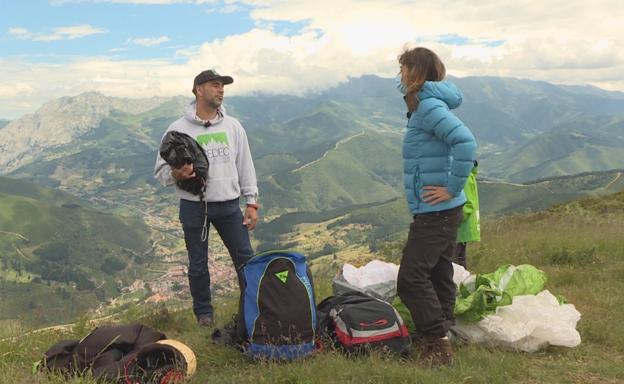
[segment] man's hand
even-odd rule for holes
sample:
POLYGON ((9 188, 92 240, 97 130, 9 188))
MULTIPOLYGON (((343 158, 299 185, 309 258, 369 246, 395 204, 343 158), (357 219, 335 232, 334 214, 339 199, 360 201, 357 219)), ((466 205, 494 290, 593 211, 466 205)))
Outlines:
POLYGON ((193 168, 193 164, 192 163, 188 163, 179 168, 172 168, 171 171, 171 176, 177 180, 186 180, 195 177, 195 172, 193 168))
POLYGON ((249 230, 253 230, 256 226, 258 218, 258 216, 257 209, 249 206, 247 206, 245 210, 244 215, 243 225, 247 226, 248 231, 249 230))
POLYGON ((447 187, 435 186, 425 186, 422 188, 428 192, 423 193, 422 197, 424 202, 431 205, 434 205, 451 199, 452 195, 448 191, 447 187))

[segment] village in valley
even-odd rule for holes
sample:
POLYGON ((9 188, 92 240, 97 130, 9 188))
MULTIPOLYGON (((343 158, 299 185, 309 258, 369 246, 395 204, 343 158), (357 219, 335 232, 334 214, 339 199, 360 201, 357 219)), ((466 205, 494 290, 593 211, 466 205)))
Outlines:
MULTIPOLYGON (((156 213, 156 209, 144 215, 144 220, 151 229, 153 242, 151 253, 151 259, 146 275, 133 281, 130 285, 121 288, 121 296, 113 299, 105 306, 101 306, 99 312, 108 307, 116 307, 134 302, 157 303, 170 303, 174 305, 178 303, 190 303, 191 298, 188 286, 188 262, 181 225, 175 212, 175 206, 168 209, 163 209, 156 213)), ((211 227, 209 235, 209 267, 212 291, 214 296, 224 295, 238 288, 238 284, 236 274, 231 262, 229 254, 215 229, 211 227)))

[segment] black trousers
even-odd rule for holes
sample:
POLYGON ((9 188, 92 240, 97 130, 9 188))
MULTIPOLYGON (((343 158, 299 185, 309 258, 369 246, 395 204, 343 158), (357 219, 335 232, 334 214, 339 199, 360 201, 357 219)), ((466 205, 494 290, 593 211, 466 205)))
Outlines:
POLYGON ((404 248, 398 275, 397 288, 399 297, 409 310, 415 325, 419 331, 428 336, 443 337, 454 323, 454 311, 456 288, 453 279, 453 273, 452 260, 455 254, 457 230, 463 217, 463 207, 461 206, 448 210, 424 214, 415 215, 410 227, 407 243, 404 248))
POLYGON ((455 255, 453 260, 456 264, 460 265, 466 269, 467 269, 466 251, 467 243, 465 242, 458 242, 457 245, 455 255))

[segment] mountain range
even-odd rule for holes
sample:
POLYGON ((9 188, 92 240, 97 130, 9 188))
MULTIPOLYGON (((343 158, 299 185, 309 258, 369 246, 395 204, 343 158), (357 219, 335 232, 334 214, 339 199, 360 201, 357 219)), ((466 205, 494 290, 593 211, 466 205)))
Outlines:
MULTIPOLYGON (((465 102, 455 113, 473 130, 479 142, 484 175, 503 180, 522 182, 544 177, 624 167, 624 161, 613 154, 624 145, 624 97, 622 93, 604 91, 591 87, 565 87, 542 82, 509 78, 482 77, 450 78, 463 90, 465 102)), ((258 95, 226 98, 228 112, 239 118, 248 132, 260 174, 276 174, 283 170, 291 170, 316 159, 340 141, 363 130, 400 133, 405 125, 405 107, 391 80, 374 76, 366 76, 351 80, 325 92, 306 96, 258 95)), ((111 120, 125 126, 124 134, 147 145, 153 154, 162 134, 170 122, 180 116, 189 98, 117 99, 94 93, 86 93, 73 97, 64 97, 46 104, 34 113, 7 123, 0 131, 0 168, 5 175, 35 161, 53 160, 59 152, 80 152, 85 143, 109 134, 111 120)))
MULTIPOLYGON (((25 300, 32 291, 58 305, 57 316, 71 301, 70 315, 117 295, 121 288, 144 270, 145 255, 150 255, 150 232, 176 227, 174 195, 155 181, 151 175, 159 142, 167 126, 181 115, 190 97, 154 98, 137 100, 113 98, 92 92, 76 96, 60 98, 19 119, 0 122, 0 173, 9 177, 0 177, 0 246, 4 255, 0 282, 6 310, 14 314, 32 312, 33 300, 25 300), (157 228, 142 222, 155 218, 163 225, 157 228)), ((259 249, 296 244, 289 235, 298 224, 323 223, 328 227, 355 226, 359 236, 351 240, 371 244, 403 236, 410 219, 403 196, 401 144, 406 108, 392 80, 366 75, 321 93, 299 96, 261 94, 226 98, 227 112, 240 119, 248 134, 259 181, 262 222, 253 233, 259 249)), ((472 129, 479 143, 480 177, 479 187, 484 216, 544 209, 558 203, 588 196, 598 196, 624 190, 624 157, 624 94, 590 87, 569 87, 512 78, 472 77, 451 79, 463 90, 465 103, 455 112, 472 129)), ((332 250, 317 249, 319 255, 332 250)), ((172 251, 180 244, 170 243, 172 251)))
MULTIPOLYGON (((228 113, 238 117, 247 130, 257 170, 263 215, 270 220, 290 212, 323 212, 370 204, 380 204, 403 196, 401 160, 401 137, 406 120, 404 104, 391 79, 364 75, 322 93, 299 96, 261 94, 226 98, 228 113)), ((161 187, 151 176, 160 139, 167 126, 181 115, 190 98, 180 97, 133 100, 112 98, 95 93, 86 93, 73 97, 64 97, 47 104, 32 114, 10 122, 0 130, 0 172, 73 193, 103 208, 118 207, 121 203, 142 210, 154 210, 171 204, 171 192, 161 187)), ((463 90, 465 103, 455 111, 473 131, 479 143, 480 176, 488 181, 522 184, 539 179, 624 168, 624 157, 618 155, 624 147, 624 94, 590 87, 569 87, 512 78, 469 77, 451 79, 463 90)), ((493 194, 491 198, 497 201, 493 214, 522 209, 516 194, 508 191, 501 195, 493 194)), ((551 201, 539 195, 532 200, 551 201)), ((485 184, 483 194, 491 188, 485 184)))

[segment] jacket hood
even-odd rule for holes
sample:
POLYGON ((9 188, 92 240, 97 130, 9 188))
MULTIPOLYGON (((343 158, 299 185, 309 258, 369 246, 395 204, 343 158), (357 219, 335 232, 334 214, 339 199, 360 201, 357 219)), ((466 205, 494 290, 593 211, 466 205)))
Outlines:
POLYGON ((444 101, 450 109, 455 109, 461 104, 463 97, 459 88, 452 83, 448 81, 432 82, 434 81, 426 81, 418 94, 419 99, 422 100, 430 98, 435 98, 444 101))
MULTIPOLYGON (((206 122, 198 118, 196 114, 196 102, 195 100, 188 104, 185 111, 184 118, 188 121, 196 125, 206 126, 206 122)), ((216 117, 210 120, 210 125, 214 125, 222 121, 226 113, 225 108, 221 105, 218 109, 218 113, 216 117)))

